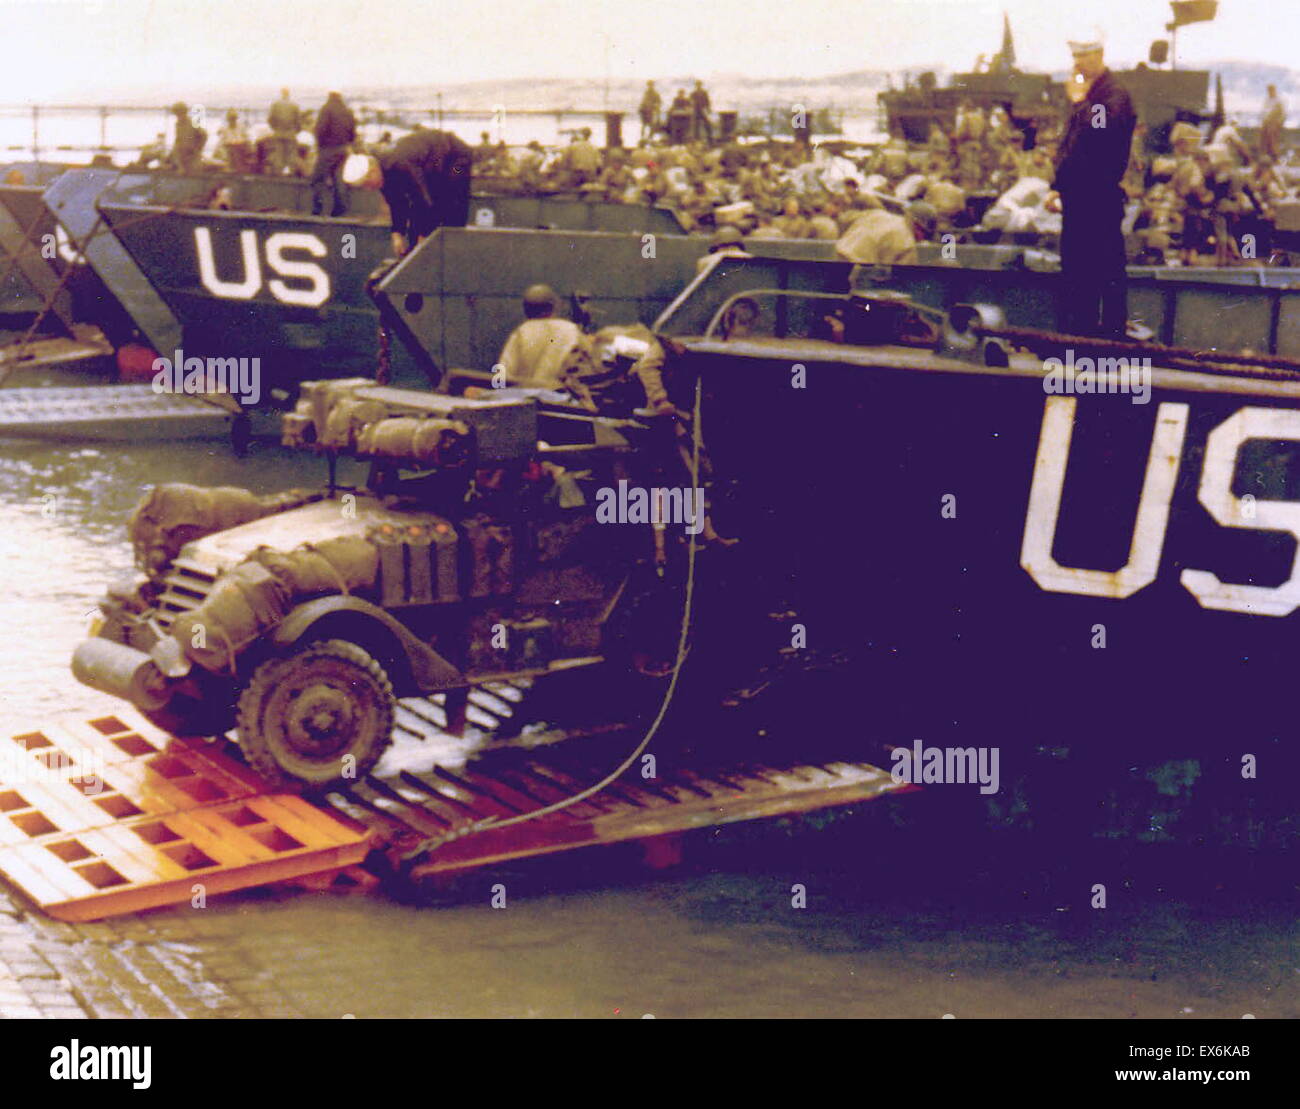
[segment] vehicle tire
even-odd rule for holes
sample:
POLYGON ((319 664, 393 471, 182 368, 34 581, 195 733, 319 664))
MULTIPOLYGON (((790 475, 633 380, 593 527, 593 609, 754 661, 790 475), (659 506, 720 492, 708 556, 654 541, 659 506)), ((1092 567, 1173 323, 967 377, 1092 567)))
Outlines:
POLYGON ((363 649, 342 639, 316 641, 288 656, 270 659, 259 666, 238 699, 238 724, 241 746, 251 766, 271 782, 288 778, 319 787, 344 778, 355 781, 372 769, 392 740, 395 700, 392 685, 382 665, 363 649))

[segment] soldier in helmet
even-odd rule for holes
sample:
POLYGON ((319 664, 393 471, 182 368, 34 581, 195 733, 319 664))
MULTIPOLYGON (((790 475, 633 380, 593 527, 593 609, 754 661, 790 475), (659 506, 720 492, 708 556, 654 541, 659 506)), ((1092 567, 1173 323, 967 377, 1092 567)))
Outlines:
POLYGON ((860 216, 837 242, 836 251, 841 258, 863 265, 916 265, 918 260, 915 242, 929 238, 937 222, 937 214, 933 207, 921 200, 910 205, 905 216, 896 215, 876 206, 860 216))
POLYGON ((582 342, 582 332, 574 322, 554 316, 559 299, 548 285, 536 284, 525 290, 522 304, 526 320, 512 331, 501 351, 498 365, 504 369, 505 379, 511 385, 530 388, 557 389, 562 386, 564 366, 575 346, 582 342))
POLYGON ((749 258, 753 256, 744 249, 742 233, 735 226, 725 225, 717 230, 711 238, 707 253, 697 261, 697 273, 709 272, 726 258, 749 258))
POLYGON ((711 146, 713 140, 712 125, 710 117, 711 102, 709 94, 700 80, 695 80, 695 86, 690 95, 689 99, 692 116, 692 138, 696 141, 703 141, 711 146))
POLYGON ((168 161, 168 167, 183 173, 196 173, 200 167, 204 148, 207 138, 207 132, 192 122, 187 104, 178 102, 170 109, 176 121, 174 142, 168 161))
POLYGON ((596 180, 602 169, 602 159, 600 153, 591 141, 592 132, 590 128, 584 128, 573 137, 570 144, 565 152, 563 160, 564 186, 571 189, 581 188, 596 180))
POLYGON ((785 238, 800 239, 809 237, 809 228, 808 221, 802 214, 800 202, 795 196, 789 196, 784 199, 782 214, 773 221, 773 225, 778 229, 785 238))

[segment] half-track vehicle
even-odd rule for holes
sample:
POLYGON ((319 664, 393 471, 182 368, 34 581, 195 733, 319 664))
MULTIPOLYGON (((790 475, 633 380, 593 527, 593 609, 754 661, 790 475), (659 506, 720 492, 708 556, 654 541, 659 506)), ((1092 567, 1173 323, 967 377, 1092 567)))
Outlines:
POLYGON ((81 682, 123 698, 175 734, 218 735, 234 727, 249 763, 266 777, 320 785, 365 774, 389 746, 397 697, 442 694, 450 731, 463 727, 469 691, 483 682, 544 678, 558 671, 606 664, 627 674, 660 677, 676 644, 671 634, 659 649, 632 628, 638 620, 660 626, 679 618, 677 579, 689 528, 666 528, 643 513, 600 510, 629 489, 686 484, 670 418, 612 419, 579 412, 546 412, 528 397, 463 398, 384 387, 365 379, 307 382, 295 411, 283 417, 283 443, 329 459, 329 488, 258 496, 244 489, 162 485, 150 490, 129 522, 139 576, 108 590, 95 634, 76 650, 72 669, 81 682), (363 488, 337 484, 338 463, 349 458, 370 463, 363 488))

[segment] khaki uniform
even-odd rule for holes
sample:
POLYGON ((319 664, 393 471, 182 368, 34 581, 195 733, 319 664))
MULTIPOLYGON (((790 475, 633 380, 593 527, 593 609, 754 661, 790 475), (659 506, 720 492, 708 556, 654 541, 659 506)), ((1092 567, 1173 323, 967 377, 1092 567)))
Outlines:
POLYGON ((939 180, 930 182, 924 194, 925 200, 934 207, 938 215, 944 219, 950 219, 962 211, 966 205, 966 194, 960 187, 947 180, 939 180))
POLYGON ((835 219, 825 214, 819 214, 809 219, 809 237, 820 240, 837 240, 840 235, 840 229, 835 219))
POLYGON ((563 383, 588 410, 603 413, 627 413, 644 403, 655 405, 668 400, 662 377, 665 360, 665 352, 650 330, 642 324, 607 326, 591 336, 584 336, 568 353, 561 370, 563 383), (603 357, 618 337, 626 337, 646 344, 645 352, 630 365, 626 359, 617 358, 608 361, 603 357))
POLYGON ((797 239, 802 239, 811 237, 809 221, 802 216, 788 216, 782 215, 774 220, 773 224, 786 238, 797 239))
POLYGON ((568 147, 565 156, 565 165, 573 183, 582 184, 595 179, 602 169, 601 156, 595 147, 587 140, 578 140, 568 147))
POLYGON ((1281 156, 1281 140, 1285 116, 1285 106, 1277 97, 1266 98, 1264 114, 1259 137, 1261 155, 1276 159, 1281 156))
POLYGON ((836 243, 836 252, 843 258, 859 264, 917 264, 916 240, 909 219, 876 208, 865 213, 855 220, 848 230, 836 243))
POLYGON ((578 326, 571 321, 555 318, 528 319, 516 328, 507 339, 499 359, 499 364, 504 367, 507 382, 512 385, 534 388, 557 389, 562 385, 564 364, 574 347, 582 342, 583 336, 578 326))

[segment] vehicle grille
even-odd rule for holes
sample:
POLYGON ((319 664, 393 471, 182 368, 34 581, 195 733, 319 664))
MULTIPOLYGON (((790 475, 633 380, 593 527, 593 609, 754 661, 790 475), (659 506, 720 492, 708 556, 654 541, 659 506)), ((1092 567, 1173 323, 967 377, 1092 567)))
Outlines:
POLYGON ((215 576, 195 564, 177 559, 164 579, 164 592, 157 598, 156 621, 163 630, 169 630, 176 618, 202 604, 215 583, 215 576))

